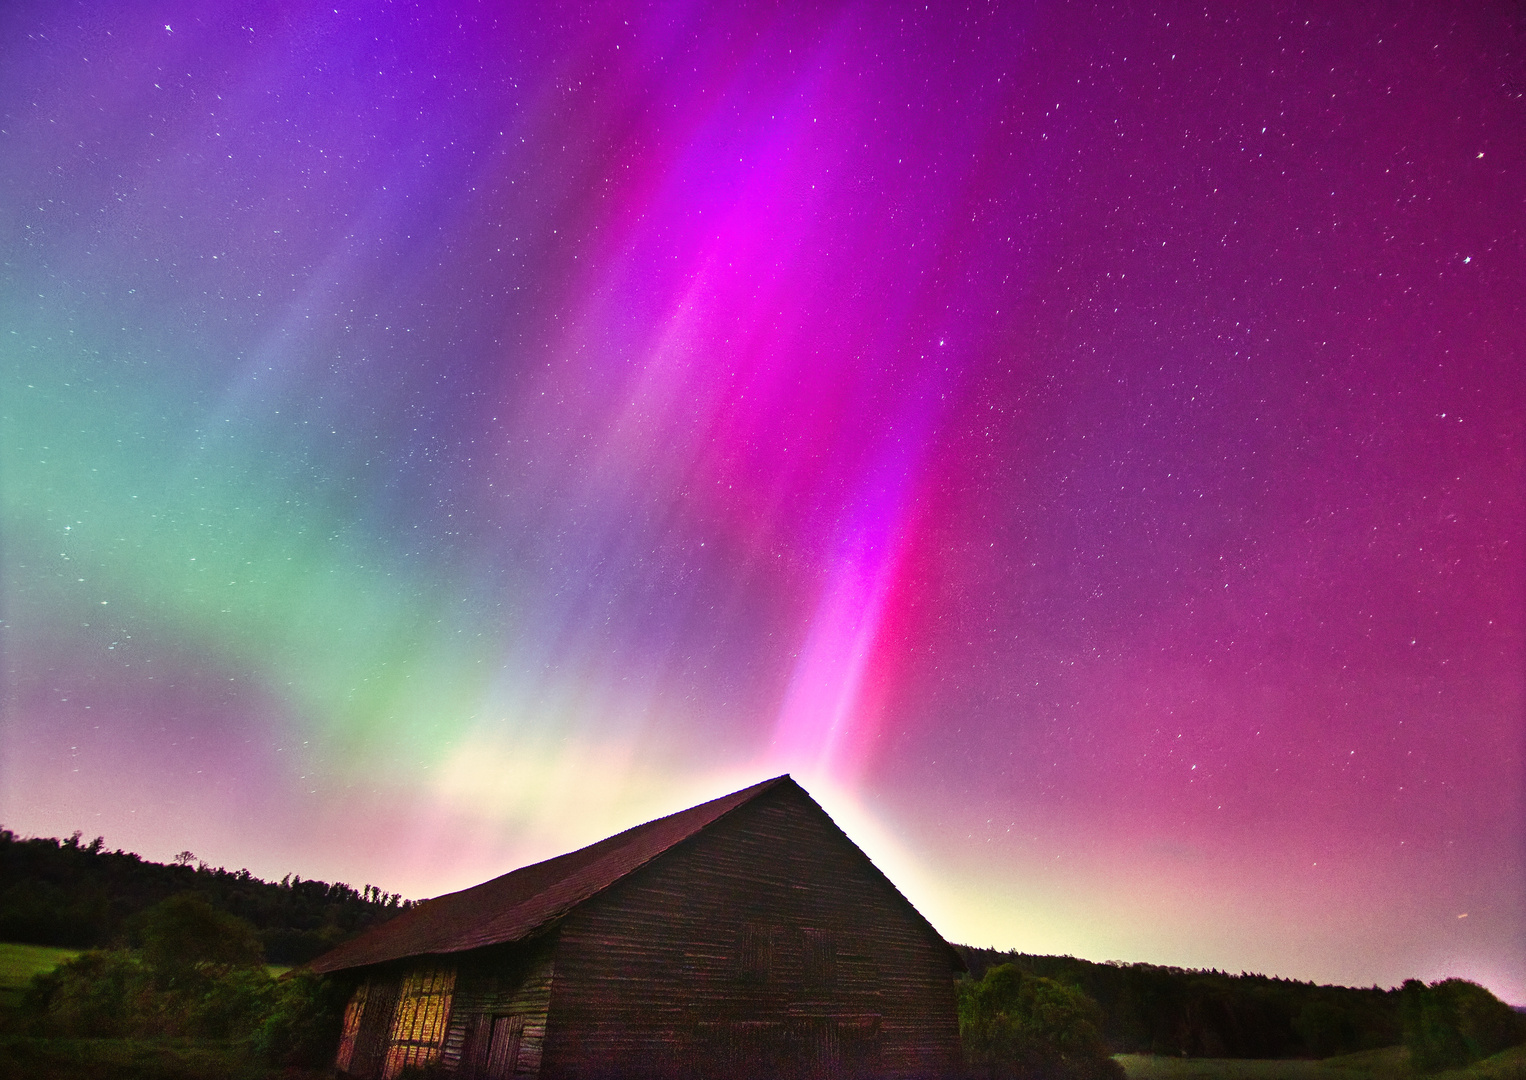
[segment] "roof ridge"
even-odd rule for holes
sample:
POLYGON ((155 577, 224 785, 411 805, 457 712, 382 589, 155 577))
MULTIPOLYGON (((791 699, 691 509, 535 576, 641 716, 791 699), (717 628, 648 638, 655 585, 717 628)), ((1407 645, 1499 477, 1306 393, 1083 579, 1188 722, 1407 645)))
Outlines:
POLYGON ((786 773, 739 790, 629 827, 619 832, 571 851, 514 869, 480 884, 452 893, 441 894, 440 898, 466 892, 525 870, 530 870, 586 853, 609 844, 611 851, 619 847, 615 842, 677 817, 699 811, 750 792, 746 798, 729 807, 715 818, 696 828, 695 833, 706 828, 783 780, 792 780, 790 774, 786 773))
POLYGON ((719 797, 634 826, 573 851, 518 868, 471 887, 431 898, 313 960, 310 966, 315 971, 328 972, 380 963, 413 955, 450 953, 521 940, 547 928, 572 910, 690 838, 703 832, 736 810, 786 782, 799 787, 787 773, 719 797))

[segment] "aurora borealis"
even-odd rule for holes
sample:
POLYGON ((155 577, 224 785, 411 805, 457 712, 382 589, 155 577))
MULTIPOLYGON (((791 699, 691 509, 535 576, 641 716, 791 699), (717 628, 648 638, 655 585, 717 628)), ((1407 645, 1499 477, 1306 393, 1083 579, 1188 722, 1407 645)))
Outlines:
POLYGON ((26 835, 104 834, 109 846, 432 896, 783 771, 802 780, 951 941, 1362 984, 1462 975, 1526 1004, 1526 250, 1526 28, 1518 5, 693 3, 584 5, 13 2, 0 13, 0 552, 3 562, 0 822, 26 835))

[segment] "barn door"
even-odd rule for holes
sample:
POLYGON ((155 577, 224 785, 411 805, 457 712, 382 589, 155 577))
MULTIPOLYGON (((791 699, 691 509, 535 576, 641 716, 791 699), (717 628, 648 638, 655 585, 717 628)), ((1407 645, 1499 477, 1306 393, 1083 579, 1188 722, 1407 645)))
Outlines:
POLYGON ((462 1062, 462 1080, 507 1080, 512 1076, 517 1065, 525 1021, 523 1015, 502 1015, 476 1014, 470 1021, 462 1062))
POLYGON ((804 1074, 811 1080, 834 1080, 841 1072, 841 1047, 838 1023, 834 1018, 821 1018, 813 1020, 809 1025, 805 1049, 804 1074))
POLYGON ((686 1073, 694 1078, 736 1080, 797 1080, 791 1069, 791 1034, 783 1023, 766 1021, 705 1021, 698 1024, 686 1073))
POLYGON ((524 1027, 524 1017, 520 1015, 494 1017, 485 1080, 506 1080, 511 1077, 517 1064, 519 1049, 524 1027))
POLYGON ((398 986, 396 980, 372 980, 357 989, 346 1012, 345 1023, 337 1065, 342 1072, 361 1078, 375 1078, 380 1070, 387 1050, 387 1041, 397 997, 398 986))
POLYGON ((836 1022, 836 1049, 838 1068, 837 1077, 853 1080, 880 1075, 881 1066, 880 1016, 875 1014, 839 1017, 836 1022))
POLYGON ((814 1017, 805 1023, 799 1064, 801 1075, 809 1080, 857 1080, 878 1075, 880 1068, 879 1015, 866 1015, 814 1017))

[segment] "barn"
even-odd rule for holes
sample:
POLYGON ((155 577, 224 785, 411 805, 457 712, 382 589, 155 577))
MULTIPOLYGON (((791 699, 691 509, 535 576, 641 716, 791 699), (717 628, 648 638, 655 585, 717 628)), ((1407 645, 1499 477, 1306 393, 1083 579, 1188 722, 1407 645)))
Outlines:
POLYGON ((352 982, 336 1064, 342 1075, 387 1080, 415 1072, 474 1080, 723 1077, 938 1077, 956 1074, 960 1062, 953 982, 964 962, 798 783, 782 776, 617 834, 593 845, 420 904, 315 960, 311 968, 352 982))

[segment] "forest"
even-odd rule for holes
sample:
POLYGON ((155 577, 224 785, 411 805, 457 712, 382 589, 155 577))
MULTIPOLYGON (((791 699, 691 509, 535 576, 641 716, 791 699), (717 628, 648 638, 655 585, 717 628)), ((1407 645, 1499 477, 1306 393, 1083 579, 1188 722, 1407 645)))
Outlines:
POLYGON ((957 946, 975 979, 991 967, 1009 963, 1028 973, 1078 988, 1102 1007, 1104 1039, 1114 1052, 1221 1058, 1319 1058, 1398 1044, 1402 1039, 1401 989, 1333 987, 1256 974, 1184 969, 1143 963, 1098 963, 1067 956, 1045 956, 957 946))
POLYGON ((187 893, 199 896, 211 906, 248 922, 254 929, 267 962, 279 965, 303 964, 355 934, 409 906, 409 902, 367 884, 358 890, 348 885, 289 876, 278 882, 267 882, 242 869, 237 871, 208 867, 187 850, 171 864, 160 864, 121 850, 107 851, 102 837, 82 844, 80 832, 68 838, 19 838, 11 831, 0 827, 0 941, 84 949, 134 943, 142 913, 171 897, 187 893))
MULTIPOLYGON (((278 882, 207 865, 185 851, 168 865, 119 850, 106 851, 103 839, 20 838, 0 828, 0 943, 90 950, 33 979, 14 1015, 0 1016, 0 1028, 65 1037, 198 1037, 225 1040, 273 1066, 320 1066, 330 1060, 345 988, 304 971, 277 982, 274 971, 303 962, 413 904, 377 888, 287 877, 278 882)), ((1059 1080, 1119 1080, 1123 1073, 1110 1054, 1161 1055, 1174 1058, 1320 1059, 1403 1045, 1417 1072, 1466 1065, 1526 1040, 1526 1021, 1478 985, 1455 979, 1386 989, 1331 986, 1262 975, 1080 959, 955 946, 969 970, 958 985, 961 1032, 974 1076, 1059 1080)))

